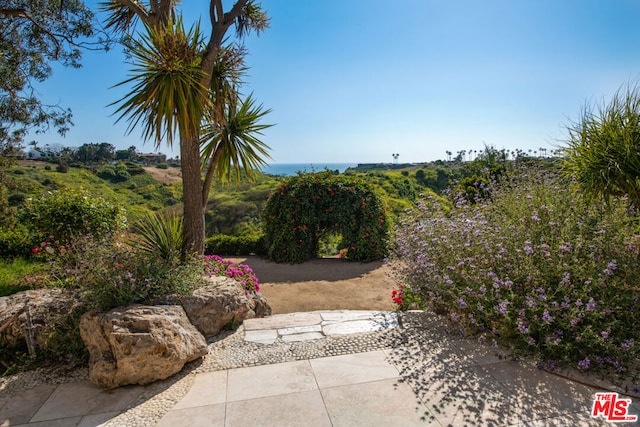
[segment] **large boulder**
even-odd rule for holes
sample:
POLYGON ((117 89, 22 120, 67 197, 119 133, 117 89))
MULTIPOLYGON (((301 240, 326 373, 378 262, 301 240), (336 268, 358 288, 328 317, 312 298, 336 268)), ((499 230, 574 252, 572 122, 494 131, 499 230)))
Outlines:
POLYGON ((207 344, 203 336, 189 321, 185 312, 181 306, 146 306, 136 305, 123 308, 117 308, 105 313, 97 312, 90 312, 83 315, 80 322, 80 333, 90 353, 89 370, 90 380, 96 385, 107 388, 113 388, 128 384, 145 384, 168 377, 180 371, 184 364, 207 354, 207 344))
POLYGON ((207 338, 217 335, 225 326, 234 322, 240 323, 246 319, 271 315, 271 308, 264 297, 258 293, 247 293, 242 284, 235 280, 221 276, 205 277, 206 285, 198 288, 191 295, 169 298, 170 303, 182 305, 192 324, 207 338))
POLYGON ((27 338, 25 332, 30 335, 29 339, 35 347, 44 347, 50 335, 51 329, 56 323, 82 310, 84 304, 77 292, 67 289, 45 288, 25 291, 4 297, 0 297, 0 328, 4 328, 0 333, 0 342, 11 347, 25 343, 27 338))

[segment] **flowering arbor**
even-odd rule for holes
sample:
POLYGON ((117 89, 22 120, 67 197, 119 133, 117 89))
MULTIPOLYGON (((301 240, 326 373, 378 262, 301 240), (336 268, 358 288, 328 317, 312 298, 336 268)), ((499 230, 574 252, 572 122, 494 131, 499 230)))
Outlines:
POLYGON ((265 237, 269 258, 276 262, 300 263, 317 256, 320 238, 323 233, 336 232, 342 234, 341 252, 345 258, 355 261, 368 262, 382 258, 387 255, 388 223, 382 201, 364 181, 343 175, 335 175, 328 171, 318 173, 300 174, 287 180, 271 195, 263 212, 263 219, 265 226, 265 237))

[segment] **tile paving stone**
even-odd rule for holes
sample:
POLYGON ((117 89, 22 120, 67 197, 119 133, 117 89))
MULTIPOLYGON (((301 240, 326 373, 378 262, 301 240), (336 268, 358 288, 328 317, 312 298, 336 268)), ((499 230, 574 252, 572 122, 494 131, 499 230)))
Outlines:
POLYGON ((245 331, 244 336, 245 341, 257 343, 262 344, 272 344, 278 339, 278 334, 276 330, 266 329, 264 330, 249 330, 245 331))
POLYGON ((300 326, 306 326, 320 324, 322 320, 320 313, 308 312, 304 312, 302 313, 294 313, 277 315, 261 318, 246 319, 243 323, 245 330, 247 331, 263 329, 277 329, 300 326))
POLYGON ((293 342, 308 341, 312 340, 321 339, 325 337, 321 332, 309 332, 305 333, 281 336, 282 341, 286 343, 289 342, 293 342))
POLYGON ((82 417, 77 427, 97 427, 105 425, 108 421, 120 414, 120 411, 116 411, 114 412, 110 412, 92 415, 89 415, 82 417))
POLYGON ((60 419, 56 419, 44 421, 25 424, 21 424, 17 425, 10 424, 11 427, 77 427, 82 418, 83 417, 76 417, 66 418, 60 419))
POLYGON ((314 324, 316 325, 301 326, 277 329, 277 333, 281 336, 286 335, 299 334, 311 332, 322 332, 322 326, 319 324, 314 324))
POLYGON ((378 311, 362 310, 338 310, 336 311, 317 312, 321 315, 323 322, 333 322, 331 323, 339 322, 357 320, 366 320, 382 313, 378 311))
POLYGON ((507 363, 485 365, 479 368, 493 377, 509 390, 512 395, 517 397, 517 411, 528 419, 552 418, 569 413, 580 413, 584 412, 588 414, 591 409, 595 390, 579 383, 568 381, 562 378, 528 366, 523 366, 515 362, 505 362, 507 363))
POLYGON ((52 420, 123 410, 143 392, 143 387, 137 386, 125 386, 110 391, 100 389, 88 381, 77 383, 60 384, 31 419, 32 422, 52 420))
POLYGON ((419 364, 414 371, 401 373, 401 382, 406 382, 415 392, 430 412, 443 425, 494 425, 499 426, 519 423, 520 419, 513 411, 516 404, 516 398, 495 379, 474 365, 464 367, 458 366, 451 366, 447 369, 443 369, 439 366, 431 366, 427 364, 419 364))
POLYGON ((372 320, 355 320, 353 321, 348 321, 337 323, 330 323, 322 328, 324 334, 328 336, 337 335, 346 335, 358 333, 363 333, 382 330, 385 327, 372 320))
POLYGON ((191 387, 187 393, 177 405, 172 409, 181 409, 202 406, 220 404, 226 402, 227 390, 227 371, 216 371, 197 374, 191 387))
POLYGON ((226 421, 226 426, 262 426, 269 427, 273 426, 304 427, 331 427, 332 425, 326 410, 325 405, 319 390, 311 390, 301 392, 291 393, 284 395, 232 402, 227 404, 226 421))
POLYGON ((260 366, 232 369, 228 371, 227 402, 242 400, 279 395, 296 392, 317 389, 317 385, 309 361, 305 360, 260 366))
POLYGON ((397 378, 399 375, 398 370, 386 361, 386 355, 383 350, 371 352, 351 354, 310 360, 311 366, 315 375, 318 386, 322 388, 364 383, 379 380, 397 378))
POLYGON ((428 410, 416 397, 413 391, 405 384, 398 384, 396 379, 387 379, 360 384, 354 384, 320 389, 333 426, 337 427, 366 426, 372 427, 403 426, 441 426, 428 410))
MULTIPOLYGON (((526 424, 525 426, 538 427, 566 427, 570 426, 591 427, 602 427, 620 425, 622 426, 631 424, 614 424, 604 420, 591 417, 590 413, 579 413, 567 414, 562 416, 542 419, 540 419, 534 422, 526 424)), ((525 425, 521 423, 518 427, 525 425)))
POLYGON ((225 427, 225 413, 226 409, 225 404, 218 404, 216 405, 210 405, 173 410, 166 413, 156 425, 156 427, 175 427, 179 426, 198 427, 225 427))
POLYGON ((44 403, 53 393, 57 386, 53 385, 40 385, 21 392, 18 397, 10 396, 0 398, 0 426, 27 423, 35 414, 44 403))

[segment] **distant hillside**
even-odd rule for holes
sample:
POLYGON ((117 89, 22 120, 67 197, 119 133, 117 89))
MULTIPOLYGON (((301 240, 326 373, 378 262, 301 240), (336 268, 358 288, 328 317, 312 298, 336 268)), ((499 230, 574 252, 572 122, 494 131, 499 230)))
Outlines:
POLYGON ((94 167, 69 167, 66 172, 57 171, 56 165, 40 161, 21 161, 18 165, 8 169, 8 196, 10 206, 17 207, 21 206, 27 198, 35 197, 46 191, 70 189, 83 189, 117 203, 126 209, 131 220, 145 211, 155 211, 176 206, 182 198, 179 170, 170 168, 165 170, 151 167, 144 167, 131 163, 119 163, 115 165, 102 165, 94 167), (173 178, 177 172, 178 178, 173 178))
MULTIPOLYGON (((19 165, 10 168, 7 175, 10 179, 9 192, 9 204, 14 207, 20 207, 27 198, 34 197, 45 191, 69 189, 83 189, 117 203, 127 210, 130 222, 144 212, 168 209, 181 210, 182 185, 180 169, 166 165, 144 166, 130 162, 121 162, 90 166, 71 166, 66 172, 58 171, 56 164, 39 161, 21 161, 19 165)), ((206 212, 206 232, 208 236, 216 234, 253 235, 261 233, 260 214, 269 196, 285 178, 259 174, 256 182, 244 181, 238 184, 213 184, 206 212)), ((437 178, 445 175, 422 165, 401 165, 372 167, 348 169, 345 173, 364 177, 378 192, 387 206, 392 220, 402 214, 422 194, 436 195, 433 190, 449 184, 450 172, 446 174, 446 179, 439 182, 437 178)))

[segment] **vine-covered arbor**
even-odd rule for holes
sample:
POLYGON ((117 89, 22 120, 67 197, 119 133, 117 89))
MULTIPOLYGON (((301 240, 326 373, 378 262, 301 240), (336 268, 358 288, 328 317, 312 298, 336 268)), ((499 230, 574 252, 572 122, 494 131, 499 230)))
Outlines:
POLYGON ((299 174, 284 181, 278 189, 271 195, 263 212, 265 235, 269 258, 276 262, 300 263, 318 256, 320 238, 325 234, 333 232, 341 234, 342 240, 340 246, 341 252, 345 258, 354 261, 369 262, 383 258, 387 254, 388 224, 384 207, 382 201, 366 182, 360 179, 343 175, 336 175, 329 171, 317 173, 299 174))

